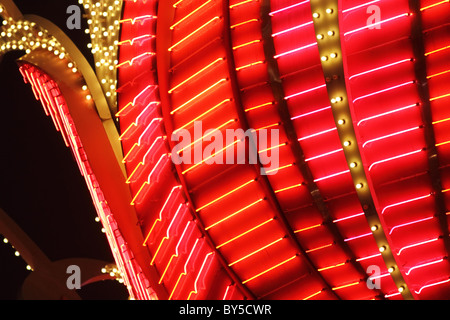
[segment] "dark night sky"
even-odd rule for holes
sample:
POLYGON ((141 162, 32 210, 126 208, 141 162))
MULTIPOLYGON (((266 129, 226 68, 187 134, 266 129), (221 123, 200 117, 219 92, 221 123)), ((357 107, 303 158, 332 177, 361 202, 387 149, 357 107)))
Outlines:
MULTIPOLYGON (((69 149, 65 146, 60 133, 56 131, 51 119, 45 115, 40 102, 36 101, 29 85, 24 83, 15 61, 22 53, 16 52, 7 54, 0 65, 0 109, 0 205, 33 240, 52 261, 73 257, 84 257, 114 262, 105 236, 101 231, 101 225, 94 221, 96 214, 88 190, 69 149)), ((50 20, 63 29, 92 63, 92 58, 86 46, 88 38, 83 29, 70 31, 66 27, 66 8, 70 5, 77 4, 77 1, 49 0, 42 1, 28 0, 15 1, 22 13, 39 15, 50 20)), ((2 277, 0 285, 0 300, 17 299, 20 288, 25 278, 29 273, 22 258, 14 256, 14 251, 9 244, 4 244, 0 236, 0 273, 2 277)), ((85 299, 127 299, 125 287, 114 281, 106 281, 100 284, 88 286, 79 292, 80 296, 85 299)))

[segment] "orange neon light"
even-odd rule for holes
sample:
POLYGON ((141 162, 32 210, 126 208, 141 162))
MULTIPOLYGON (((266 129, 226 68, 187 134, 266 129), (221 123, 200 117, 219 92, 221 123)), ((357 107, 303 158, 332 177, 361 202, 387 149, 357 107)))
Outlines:
POLYGON ((280 126, 281 124, 282 123, 279 122, 269 125, 257 128, 258 129, 252 130, 256 132, 261 130, 273 127, 280 126))
POLYGON ((333 246, 333 243, 325 245, 312 249, 307 250, 304 252, 308 253, 320 250, 326 248, 333 246))
MULTIPOLYGON (((145 93, 148 89, 152 89, 155 90, 156 88, 157 87, 153 85, 149 85, 145 88, 138 94, 134 97, 133 101, 130 102, 125 105, 120 111, 116 113, 116 117, 119 117, 124 111, 125 110, 131 106, 134 107, 136 104, 138 99, 145 94, 145 93)), ((159 104, 159 102, 153 101, 154 102, 150 102, 147 107, 151 105, 158 104, 159 104)))
POLYGON ((157 223, 162 221, 162 215, 168 203, 172 196, 172 195, 176 189, 180 190, 181 188, 181 186, 176 186, 174 187, 173 187, 168 196, 160 211, 159 216, 155 221, 152 226, 146 237, 144 241, 143 246, 146 246, 146 242, 147 242, 157 223))
POLYGON ((445 3, 449 3, 450 1, 450 0, 446 0, 439 2, 422 8, 421 7, 420 11, 424 11, 437 6, 445 3))
POLYGON ((271 105, 273 105, 276 103, 274 102, 270 102, 266 103, 256 106, 246 109, 245 108, 245 112, 246 112, 257 109, 271 105))
POLYGON ((151 183, 150 179, 152 175, 161 162, 164 158, 169 158, 170 156, 170 154, 163 154, 149 175, 147 180, 143 183, 130 204, 134 206, 136 202, 137 199, 144 188, 151 183))
POLYGON ((178 46, 185 41, 190 38, 197 33, 206 27, 210 24, 217 20, 221 19, 221 17, 219 16, 215 16, 215 17, 211 19, 207 22, 198 28, 182 39, 173 45, 168 49, 169 52, 173 51, 174 48, 178 46))
POLYGON ((430 99, 430 101, 433 101, 448 97, 450 96, 450 93, 436 97, 430 99))
POLYGON ((228 145, 220 150, 214 153, 201 161, 190 167, 182 172, 183 175, 196 168, 219 154, 224 152, 224 151, 230 147, 231 147, 241 141, 239 140, 237 140, 232 143, 228 145))
POLYGON ((181 236, 180 237, 178 242, 175 248, 175 254, 172 255, 167 264, 165 269, 162 274, 158 283, 161 284, 163 281, 165 275, 173 259, 179 257, 179 247, 187 231, 192 223, 192 221, 188 221, 184 230, 181 236))
POLYGON ((256 43, 260 43, 262 40, 259 39, 257 40, 250 41, 234 47, 231 49, 236 50, 243 47, 256 43))
POLYGON ((140 42, 144 41, 148 39, 152 39, 156 37, 155 35, 147 34, 146 35, 142 35, 129 40, 125 40, 118 42, 118 45, 123 45, 128 43, 130 45, 134 45, 135 42, 140 42))
POLYGON ((220 84, 229 80, 226 78, 222 78, 222 79, 218 81, 212 85, 195 96, 175 109, 170 112, 171 116, 172 115, 193 101, 197 99, 208 92, 209 91, 216 87, 220 84))
POLYGON ((303 186, 303 184, 297 184, 295 185, 281 189, 275 191, 276 195, 278 193, 292 189, 303 186))
POLYGON ((214 65, 219 62, 224 60, 226 59, 222 57, 215 60, 203 68, 192 75, 168 91, 169 94, 173 93, 176 89, 188 82, 200 74, 214 65))
POLYGON ((193 15, 203 8, 205 6, 213 0, 207 0, 207 1, 198 7, 194 10, 192 11, 187 15, 178 21, 170 27, 170 30, 172 30, 177 26, 184 21, 188 19, 193 15))
POLYGON ((294 231, 294 233, 298 233, 309 230, 320 227, 323 225, 321 224, 316 224, 318 225, 314 225, 309 227, 304 228, 294 231))
POLYGON ((265 63, 265 61, 256 61, 258 62, 254 62, 240 67, 236 68, 236 71, 240 71, 246 68, 247 68, 257 65, 265 63))
POLYGON ((295 164, 289 164, 287 165, 273 169, 266 171, 266 174, 274 172, 278 172, 279 171, 293 166, 295 164))
POLYGON ((450 118, 446 118, 446 119, 439 120, 432 122, 433 125, 441 123, 448 121, 450 121, 450 118))
POLYGON ((319 268, 318 270, 319 272, 335 268, 342 266, 346 264, 346 262, 342 262, 344 263, 341 263, 334 265, 322 268, 319 268))
POLYGON ((235 264, 236 264, 256 254, 261 251, 266 249, 283 240, 285 238, 280 238, 266 245, 261 248, 256 250, 237 260, 232 263, 229 264, 230 267, 235 264))
POLYGON ((138 17, 125 19, 121 20, 119 20, 119 24, 120 23, 130 22, 133 26, 136 22, 136 21, 140 20, 153 19, 157 19, 157 16, 149 15, 143 15, 138 17))
POLYGON ((437 147, 445 145, 450 143, 450 141, 444 141, 446 142, 437 143, 436 146, 437 147))
POLYGON ((233 5, 230 5, 229 8, 232 9, 239 6, 243 5, 247 3, 249 3, 255 1, 259 1, 257 0, 246 0, 244 1, 243 1, 233 5))
POLYGON ((183 206, 183 204, 181 203, 178 208, 171 221, 167 229, 166 236, 161 240, 153 257, 150 263, 150 265, 153 265, 156 258, 164 242, 170 238, 170 231, 174 222, 176 219, 180 211, 180 210, 183 206))
POLYGON ((446 46, 441 48, 425 53, 425 56, 430 56, 428 55, 434 54, 436 53, 450 48, 450 46, 446 46))
POLYGON ((172 132, 174 133, 178 132, 177 131, 182 129, 192 124, 200 119, 204 117, 208 114, 221 106, 227 102, 233 101, 231 100, 233 99, 229 98, 222 101, 195 118, 179 128, 178 128, 172 132))
POLYGON ((240 23, 238 23, 229 27, 232 29, 233 29, 240 26, 253 22, 259 22, 259 19, 251 19, 240 23))
POLYGON ((190 254, 189 255, 184 266, 184 272, 180 274, 180 275, 176 282, 168 299, 169 300, 171 300, 172 297, 182 277, 187 275, 187 265, 191 258, 193 253, 194 253, 196 247, 199 240, 198 238, 197 238, 195 243, 191 250, 190 254))
POLYGON ((258 151, 259 154, 272 150, 277 148, 281 148, 280 147, 288 145, 288 142, 287 142, 280 144, 276 146, 271 147, 258 151))
POLYGON ((192 294, 197 294, 198 292, 197 284, 201 274, 202 274, 204 268, 207 260, 211 257, 214 257, 214 253, 212 252, 211 252, 207 254, 203 262, 199 272, 194 283, 194 290, 189 293, 187 300, 190 300, 192 294))
POLYGON ((211 225, 204 229, 207 231, 212 228, 225 221, 233 217, 255 205, 259 203, 264 200, 263 198, 254 202, 239 210, 211 225))
POLYGON ((256 181, 257 180, 253 179, 236 188, 224 194, 218 198, 195 210, 198 212, 215 203, 221 200, 235 192, 243 188, 256 181))
POLYGON ((143 58, 147 56, 152 56, 156 55, 156 53, 150 52, 145 52, 135 57, 130 60, 128 60, 116 65, 116 68, 118 68, 122 67, 127 64, 130 66, 131 66, 136 62, 134 61, 138 61, 143 58))
POLYGON ((428 76, 427 75, 427 79, 432 79, 430 78, 436 77, 441 75, 446 74, 450 72, 450 70, 446 70, 446 71, 441 72, 428 76))
POLYGON ((322 293, 323 290, 321 290, 308 296, 302 299, 303 300, 309 300, 309 299, 314 297, 315 296, 320 295, 318 294, 322 293))
POLYGON ((338 290, 349 287, 357 285, 361 282, 358 281, 356 282, 354 282, 349 284, 336 287, 332 288, 333 291, 338 290))
POLYGON ((274 218, 272 218, 244 232, 237 236, 236 236, 220 245, 215 248, 218 249, 234 241, 259 228, 274 220, 274 218))
POLYGON ((270 268, 252 277, 242 282, 242 284, 245 284, 267 273, 289 262, 298 257, 295 255, 291 257, 290 258, 285 260, 270 268))
POLYGON ((176 152, 179 154, 185 150, 191 147, 197 143, 203 140, 211 135, 215 132, 218 131, 227 125, 231 123, 233 123, 237 121, 237 119, 231 119, 218 127, 215 129, 208 132, 209 133, 196 140, 187 146, 176 152))

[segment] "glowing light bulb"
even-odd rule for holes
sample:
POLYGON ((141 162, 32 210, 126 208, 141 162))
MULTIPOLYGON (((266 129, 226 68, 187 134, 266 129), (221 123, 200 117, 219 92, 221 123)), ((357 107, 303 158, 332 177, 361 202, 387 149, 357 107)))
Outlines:
POLYGON ((317 37, 318 40, 322 40, 324 37, 324 35, 322 34, 318 34, 317 37))
POLYGON ((338 122, 339 125, 344 125, 345 124, 345 120, 343 119, 339 119, 338 122))
POLYGON ((337 57, 337 53, 331 53, 330 56, 332 58, 336 58, 337 57))
POLYGON ((335 32, 331 30, 327 32, 328 36, 334 36, 335 34, 335 32))
POLYGON ((379 250, 381 253, 385 251, 386 250, 386 246, 382 246, 378 248, 380 249, 379 250))
POLYGON ((321 59, 321 61, 327 61, 328 59, 328 57, 326 56, 322 56, 321 59))
POLYGON ((351 142, 347 140, 348 141, 346 141, 342 144, 346 147, 347 147, 351 145, 351 142))
POLYGON ((312 14, 313 18, 317 18, 316 19, 320 17, 320 14, 316 12, 314 14, 313 12, 313 16, 312 14))
POLYGON ((362 183, 358 183, 357 185, 356 183, 356 188, 359 189, 363 188, 363 184, 362 183))
POLYGON ((394 272, 395 268, 393 267, 389 267, 388 270, 389 274, 390 273, 394 272))
POLYGON ((378 230, 378 226, 376 225, 375 225, 371 227, 371 231, 375 231, 378 230))
POLYGON ((351 164, 350 162, 350 167, 353 168, 357 167, 357 163, 356 162, 352 162, 351 164))
POLYGON ((326 11, 326 13, 330 14, 333 13, 333 9, 329 8, 327 8, 326 11))

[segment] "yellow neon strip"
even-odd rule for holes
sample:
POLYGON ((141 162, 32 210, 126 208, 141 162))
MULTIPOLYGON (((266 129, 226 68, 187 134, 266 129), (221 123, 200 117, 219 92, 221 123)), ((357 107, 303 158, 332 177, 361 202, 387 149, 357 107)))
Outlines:
POLYGON ((252 44, 261 42, 261 40, 255 40, 248 42, 234 47, 231 49, 235 50, 252 44))
POLYGON ((322 224, 318 224, 316 225, 315 225, 301 229, 294 231, 294 233, 298 233, 312 229, 322 226, 322 224))
POLYGON ((312 294, 309 296, 308 296, 302 300, 307 300, 315 296, 316 296, 322 292, 324 290, 321 290, 317 292, 313 294, 312 294))
POLYGON ((450 189, 446 189, 442 190, 442 194, 443 193, 450 191, 450 189))
POLYGON ((147 183, 148 186, 149 182, 147 181, 145 181, 140 188, 133 199, 132 198, 132 202, 130 204, 134 206, 135 204, 135 202, 141 192, 147 183))
POLYGON ((450 1, 450 0, 446 0, 439 2, 422 8, 421 7, 420 11, 424 11, 431 8, 445 3, 449 3, 450 1))
POLYGON ((286 165, 281 167, 266 171, 266 174, 277 171, 293 166, 295 164, 288 164, 290 165, 286 165))
POLYGON ((348 287, 356 285, 357 285, 361 282, 357 281, 359 282, 356 282, 345 285, 332 288, 333 292, 335 290, 337 290, 348 287))
POLYGON ((252 280, 253 280, 267 273, 284 264, 285 264, 294 259, 298 256, 295 255, 294 256, 272 267, 254 276, 253 277, 242 282, 242 284, 245 284, 252 280))
POLYGON ((274 218, 272 218, 268 220, 255 227, 250 229, 243 233, 231 239, 220 245, 215 248, 218 249, 230 243, 243 236, 244 236, 249 233, 257 229, 270 222, 274 220, 274 218))
POLYGON ((260 128, 253 130, 257 132, 258 131, 272 127, 278 126, 282 124, 279 122, 278 122, 276 123, 262 127, 260 127, 260 128))
POLYGON ((229 27, 232 29, 233 29, 240 26, 253 22, 257 22, 260 20, 258 19, 251 19, 240 23, 238 23, 229 27))
POLYGON ((434 101, 440 99, 450 96, 450 93, 443 95, 433 98, 430 99, 430 101, 434 101))
POLYGON ((205 208, 226 197, 235 192, 256 181, 257 180, 253 179, 236 188, 228 192, 216 199, 201 207, 195 210, 198 212, 205 208))
POLYGON ((432 123, 433 125, 448 121, 450 120, 450 118, 446 118, 446 119, 435 121, 432 123))
POLYGON ((425 52, 425 56, 428 56, 435 53, 445 50, 449 48, 450 48, 450 46, 447 46, 442 48, 426 53, 425 52))
POLYGON ((190 125, 196 121, 202 118, 225 103, 228 102, 233 101, 231 100, 233 99, 229 98, 227 99, 226 99, 221 102, 208 110, 197 117, 179 128, 175 129, 173 133, 176 133, 177 131, 182 129, 190 125))
POLYGON ((211 131, 207 134, 196 140, 187 146, 176 152, 179 154, 188 148, 192 147, 195 144, 203 140, 210 135, 224 127, 230 123, 238 121, 235 119, 231 119, 233 120, 230 120, 213 130, 211 131))
POLYGON ((318 271, 320 272, 322 271, 331 269, 342 266, 346 264, 346 262, 344 262, 339 264, 338 264, 322 268, 319 268, 318 271))
POLYGON ((168 91, 169 95, 170 94, 175 90, 181 86, 188 82, 194 78, 198 75, 206 70, 218 62, 221 61, 225 60, 225 58, 218 58, 205 67, 195 73, 191 76, 180 83, 168 91))
POLYGON ((182 172, 183 175, 201 165, 212 158, 216 156, 224 151, 228 148, 238 143, 241 140, 237 140, 232 143, 228 145, 222 149, 206 158, 185 170, 185 171, 182 172))
POLYGON ((261 199, 260 199, 239 210, 215 223, 210 226, 209 225, 206 229, 205 227, 205 231, 207 231, 213 227, 223 222, 240 213, 255 205, 264 200, 263 198, 261 199))
POLYGON ((140 162, 129 176, 126 181, 126 184, 130 184, 131 182, 131 180, 134 174, 136 173, 140 166, 142 166, 145 164, 142 162, 140 162))
POLYGON ((450 143, 450 141, 445 141, 447 142, 444 142, 436 144, 436 148, 437 147, 448 144, 450 143))
POLYGON ((173 3, 173 6, 175 9, 180 3, 184 1, 185 0, 181 0, 177 1, 174 5, 173 3))
POLYGON ((269 244, 247 255, 239 259, 234 262, 229 264, 230 267, 235 264, 242 261, 255 254, 279 242, 285 238, 280 238, 269 244))
POLYGON ((227 78, 223 78, 208 88, 204 90, 191 99, 184 103, 180 106, 169 113, 172 115, 178 111, 183 108, 190 103, 198 98, 223 82, 227 81, 228 80, 227 78))
POLYGON ((244 1, 243 1, 239 3, 232 5, 229 6, 230 9, 234 9, 232 8, 245 4, 256 0, 246 0, 244 1))
POLYGON ((329 247, 330 247, 334 244, 329 244, 322 246, 312 249, 306 251, 304 252, 308 253, 316 251, 329 247))
POLYGON ((236 68, 236 71, 239 71, 244 69, 247 68, 251 67, 255 65, 262 64, 265 62, 263 61, 259 61, 252 63, 236 68))
POLYGON ((175 258, 179 256, 175 254, 176 255, 172 255, 162 275, 161 276, 159 281, 158 284, 161 284, 164 277, 174 257, 175 258))
POLYGON ((207 1, 184 17, 170 27, 170 30, 172 30, 178 25, 200 10, 210 2, 213 0, 207 0, 207 1))
POLYGON ((301 185, 303 184, 298 184, 296 185, 295 185, 281 189, 275 191, 275 193, 278 193, 288 190, 299 187, 303 186, 301 185))
POLYGON ((179 41, 168 49, 169 52, 173 51, 174 48, 188 39, 192 36, 200 31, 208 25, 217 20, 221 18, 220 16, 216 16, 201 26, 185 37, 181 40, 179 41))
POLYGON ((428 76, 427 75, 427 79, 431 79, 431 78, 439 76, 450 72, 450 70, 448 70, 438 73, 428 76))
POLYGON ((280 147, 288 145, 288 144, 286 141, 285 143, 275 146, 265 149, 258 151, 259 154, 266 152, 273 149, 280 148, 280 147))
POLYGON ((273 102, 270 102, 263 104, 253 107, 246 109, 245 108, 245 112, 251 111, 252 110, 259 109, 259 108, 271 105, 272 105, 276 104, 273 102))

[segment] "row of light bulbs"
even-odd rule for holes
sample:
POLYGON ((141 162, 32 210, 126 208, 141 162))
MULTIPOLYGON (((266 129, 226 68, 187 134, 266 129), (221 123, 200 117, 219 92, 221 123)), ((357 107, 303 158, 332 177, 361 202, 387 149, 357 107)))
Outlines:
MULTIPOLYGON (((321 61, 324 62, 328 61, 330 58, 335 60, 338 56, 337 52, 331 52, 330 54, 321 56, 321 61)), ((344 97, 338 96, 330 100, 333 106, 344 101, 344 97)), ((343 126, 347 123, 345 119, 340 119, 336 122, 339 126, 343 126)), ((319 42, 325 39, 325 34, 317 34, 316 37, 319 42)), ((328 37, 334 37, 336 33, 334 30, 330 30, 326 33, 328 37)), ((358 166, 358 162, 352 162, 348 165, 352 170, 358 166)), ((382 244, 379 248, 379 252, 382 253, 387 250, 387 246, 382 244)), ((351 143, 350 139, 343 142, 343 147, 350 147, 351 143)), ((361 190, 364 186, 364 184, 360 182, 355 185, 356 189, 361 190)), ((313 12, 313 19, 318 19, 322 16, 317 12, 313 12)), ((379 229, 379 225, 371 225, 371 231, 374 232, 379 229)), ((326 14, 333 14, 334 10, 330 8, 325 9, 326 14)), ((405 289, 404 285, 398 286, 398 292, 402 293, 405 289)), ((395 266, 388 267, 388 272, 392 273, 396 270, 395 266)))
MULTIPOLYGON (((115 67, 118 63, 118 48, 120 28, 119 20, 121 15, 122 4, 122 0, 115 0, 114 2, 103 0, 79 0, 78 3, 83 6, 87 14, 87 21, 88 27, 84 32, 90 35, 91 42, 87 45, 93 55, 95 63, 96 73, 99 79, 105 95, 111 108, 116 112, 117 104, 117 95, 116 91, 117 87, 117 72, 115 67)), ((90 100, 92 96, 86 93, 86 99, 90 100)))
MULTIPOLYGON (((16 257, 20 257, 20 252, 16 250, 14 254, 16 257)), ((27 265, 26 268, 29 271, 33 271, 32 267, 29 265, 27 265)), ((8 244, 9 242, 10 241, 6 238, 4 238, 3 241, 3 243, 8 244)), ((15 247, 11 245, 13 249, 15 247)))

